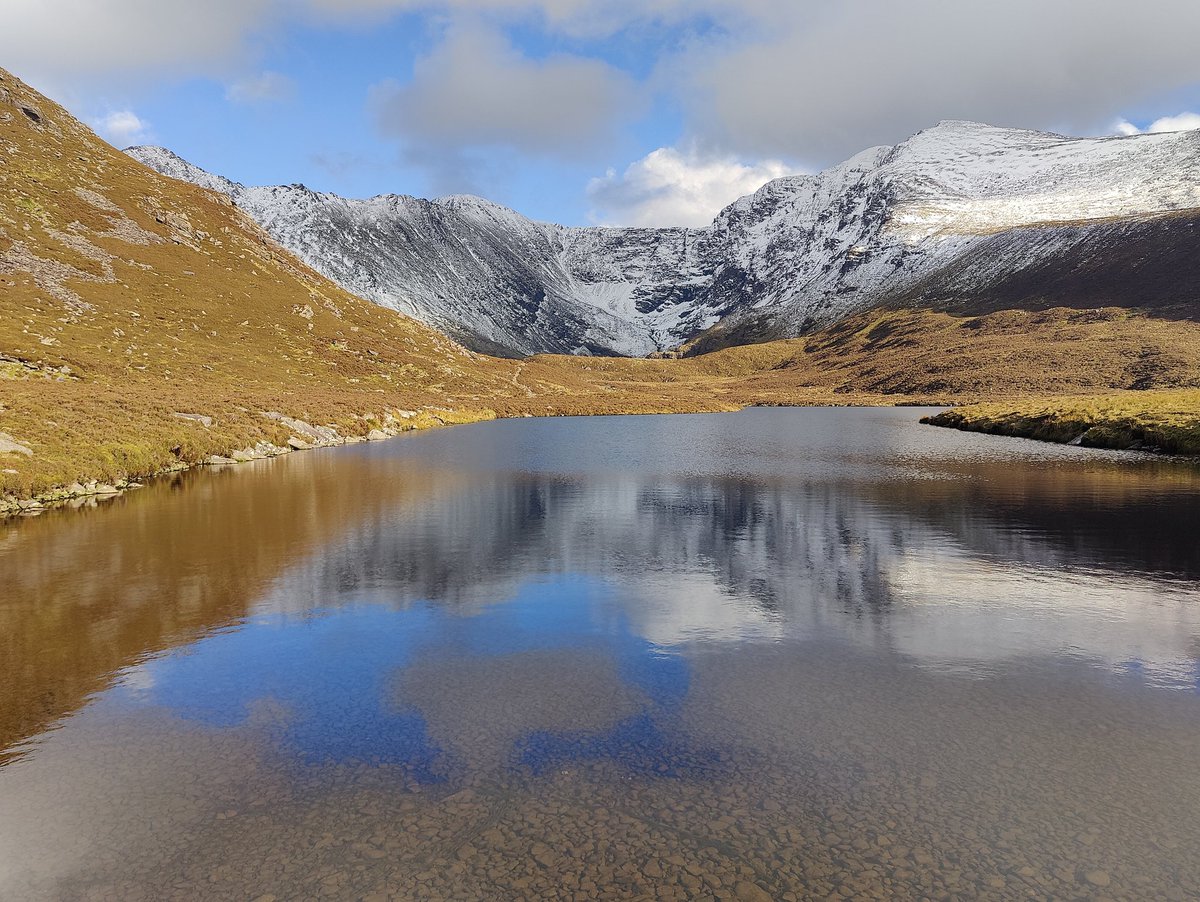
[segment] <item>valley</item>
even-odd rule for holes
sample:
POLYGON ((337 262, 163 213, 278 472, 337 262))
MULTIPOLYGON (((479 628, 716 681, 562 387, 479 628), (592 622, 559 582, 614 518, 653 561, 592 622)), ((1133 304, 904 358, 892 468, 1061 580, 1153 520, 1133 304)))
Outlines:
POLYGON ((431 200, 391 194, 357 201, 299 186, 247 187, 213 175, 160 147, 133 147, 126 152, 156 171, 226 194, 283 246, 348 291, 423 321, 477 351, 505 356, 551 353, 639 356, 681 348, 689 355, 733 345, 809 335, 860 311, 901 306, 983 310, 1120 306, 1194 320, 1200 311, 1200 271, 1194 257, 1200 190, 1193 173, 1200 162, 1200 132, 1082 139, 947 120, 893 147, 872 148, 818 174, 778 179, 729 205, 704 229, 569 227, 535 221, 479 197, 453 196, 431 200))
MULTIPOLYGON (((540 354, 521 360, 478 353, 389 308, 361 299, 292 257, 227 194, 158 175, 103 142, 56 104, 4 73, 0 127, 0 440, 0 494, 8 511, 36 510, 50 500, 216 459, 233 460, 491 417, 717 411, 759 405, 956 403, 1200 386, 1200 334, 1189 277, 1191 214, 1176 213, 1114 221, 1112 204, 1095 211, 1102 221, 1083 226, 1046 226, 1063 233, 1017 271, 992 272, 987 290, 974 291, 982 262, 999 259, 989 242, 1017 242, 1008 254, 1028 255, 1029 242, 1010 230, 975 238, 975 248, 897 295, 794 338, 724 347, 721 331, 773 334, 747 312, 700 333, 704 317, 694 321, 691 345, 656 359, 540 354), (1104 230, 1124 258, 1090 244, 1089 230, 1104 230), (1096 285, 1115 285, 1105 267, 1126 273, 1123 290, 1099 291, 1096 285)), ((724 230, 761 208, 782 209, 780 184, 726 210, 724 230)), ((942 211, 920 220, 926 230, 970 226, 970 215, 942 211)), ((1145 143, 1149 152, 1177 157, 1192 145, 1176 138, 1145 143)), ((1156 189, 1145 204, 1162 207, 1185 201, 1183 189, 1156 189)), ((574 245, 599 236, 630 238, 636 233, 581 230, 574 245)), ((485 208, 454 199, 440 206, 461 212, 485 208)), ((1047 201, 1030 216, 1062 215, 1047 201)), ((780 304, 774 322, 784 322, 796 308, 780 304)))

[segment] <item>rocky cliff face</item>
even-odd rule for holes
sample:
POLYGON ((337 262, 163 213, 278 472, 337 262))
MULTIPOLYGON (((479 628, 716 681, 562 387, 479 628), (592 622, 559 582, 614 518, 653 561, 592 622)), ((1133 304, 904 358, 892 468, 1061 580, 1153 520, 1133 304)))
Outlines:
POLYGON ((132 147, 128 153, 159 172, 228 194, 284 246, 350 291, 434 325, 475 349, 515 355, 548 352, 640 355, 681 345, 709 331, 696 347, 798 335, 861 310, 909 297, 941 272, 955 272, 954 290, 960 294, 1008 280, 1035 258, 1051 268, 1060 253, 1079 264, 1080 230, 1095 225, 1119 248, 1125 224, 1200 208, 1200 132, 1083 139, 953 121, 941 123, 896 146, 873 148, 819 174, 779 179, 730 205, 705 229, 574 228, 533 221, 479 198, 458 196, 429 201, 393 194, 355 201, 297 186, 249 188, 207 173, 162 148, 132 147))

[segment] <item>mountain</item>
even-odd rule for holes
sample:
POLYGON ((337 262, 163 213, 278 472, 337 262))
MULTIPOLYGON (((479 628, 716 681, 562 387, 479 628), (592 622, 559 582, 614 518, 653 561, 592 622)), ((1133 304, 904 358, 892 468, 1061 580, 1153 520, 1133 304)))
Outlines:
MULTIPOLYGON (((800 352, 784 346, 760 358, 741 349, 695 362, 544 357, 526 361, 501 360, 471 352, 428 326, 351 294, 295 258, 224 195, 158 174, 107 144, 61 107, 0 68, 0 514, 25 510, 36 500, 101 493, 105 485, 225 458, 242 459, 275 454, 289 448, 357 440, 424 426, 500 416, 727 410, 762 400, 774 403, 851 397, 815 383, 809 370, 741 393, 744 375, 800 352)), ((483 218, 491 208, 466 200, 445 202, 443 207, 483 218)))
MULTIPOLYGON (((92 503, 105 486, 223 458, 250 459, 298 447, 374 438, 410 428, 501 416, 720 411, 752 404, 880 404, 1008 399, 1060 392, 1083 394, 1135 388, 1200 388, 1200 321, 1192 298, 1198 278, 1191 212, 1120 217, 980 234, 924 278, 904 277, 885 308, 856 310, 802 338, 745 345, 678 360, 547 355, 509 361, 472 352, 424 324, 348 292, 293 256, 230 200, 228 183, 219 192, 165 177, 106 144, 62 108, 0 69, 0 513, 38 511, 45 501, 92 503), (1028 275, 994 257, 1027 253, 1028 275), (1049 251, 1034 256, 1027 234, 1041 236, 1049 251), (1152 306, 1135 310, 1127 292, 1152 306), (986 274, 988 293, 973 290, 986 274)), ((471 282, 486 300, 478 260, 540 276, 547 272, 531 251, 539 234, 554 249, 552 263, 597 297, 625 297, 643 320, 674 315, 681 335, 692 334, 722 310, 716 297, 753 297, 756 284, 706 269, 722 244, 765 247, 752 266, 766 280, 769 262, 781 271, 797 238, 785 215, 799 197, 790 179, 733 206, 708 231, 665 230, 680 242, 646 252, 656 230, 568 229, 535 224, 473 198, 409 203, 442 224, 476 222, 471 241, 443 232, 428 252, 459 253, 443 273, 430 263, 421 272, 450 286, 471 282), (682 259, 695 284, 676 280, 682 259)), ((872 217, 847 217, 822 228, 857 236, 872 217)), ((430 233, 411 232, 406 253, 414 253, 430 233)), ((755 309, 733 303, 725 324, 755 309)), ((548 292, 538 310, 561 310, 548 292)), ((789 268, 814 265, 795 252, 789 268)))
POLYGON ((76 482, 108 482, 187 465, 243 449, 359 437, 415 423, 492 416, 488 398, 511 395, 511 363, 482 358, 421 323, 353 296, 294 258, 225 197, 152 172, 105 143, 67 111, 0 69, 0 513, 8 502, 76 482))
MULTIPOLYGON (((689 230, 572 229, 531 221, 508 209, 476 197, 458 195, 430 201, 396 194, 355 201, 301 186, 247 187, 201 170, 163 148, 135 147, 126 152, 161 173, 227 194, 286 248, 353 293, 420 319, 478 351, 512 356, 545 352, 644 355, 672 343, 673 317, 691 312, 668 301, 686 290, 678 285, 684 270, 695 283, 702 282, 707 259, 693 261, 689 230)), ((686 325, 679 334, 695 331, 686 325)))
MULTIPOLYGON (((456 196, 429 201, 395 194, 354 201, 300 186, 247 187, 206 172, 162 148, 134 147, 126 152, 159 172, 225 193, 289 250, 351 292, 423 320, 477 350, 517 355, 545 352, 640 355, 675 348, 711 330, 693 349, 804 335, 863 309, 933 299, 944 289, 961 296, 985 293, 1038 263, 1049 270, 1094 243, 1088 227, 1102 227, 1104 245, 1119 248, 1131 239, 1121 231, 1155 217, 1200 210, 1200 132, 1082 139, 947 120, 895 146, 873 148, 819 174, 775 180, 724 209, 710 226, 701 229, 572 227, 536 222, 480 198, 456 196)), ((1072 259, 1068 271, 1085 274, 1096 261, 1072 259)), ((1156 243, 1179 219, 1151 228, 1156 243)), ((1122 305, 1137 305, 1134 293, 1111 299, 1122 305)), ((1186 246, 1191 224, 1179 237, 1186 246)), ((1082 294, 1068 283, 1061 291, 1082 294)))

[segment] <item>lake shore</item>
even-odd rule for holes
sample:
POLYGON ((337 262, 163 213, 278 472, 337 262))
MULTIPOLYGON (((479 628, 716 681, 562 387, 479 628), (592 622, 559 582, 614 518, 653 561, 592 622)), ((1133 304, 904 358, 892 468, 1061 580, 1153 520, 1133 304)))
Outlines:
MULTIPOLYGON (((211 443, 201 452, 143 472, 129 472, 117 478, 103 473, 88 475, 35 492, 11 492, 0 495, 0 519, 18 516, 34 516, 55 508, 93 506, 139 488, 148 480, 202 467, 223 467, 277 457, 294 452, 384 440, 410 432, 501 419, 576 416, 634 416, 673 413, 726 413, 752 406, 833 407, 867 407, 943 406, 927 399, 859 394, 836 399, 823 393, 812 398, 793 395, 779 401, 729 404, 715 397, 697 398, 695 405, 681 405, 676 398, 630 405, 593 403, 582 409, 574 405, 533 414, 521 405, 482 409, 434 408, 386 411, 380 416, 368 415, 350 426, 351 431, 332 425, 316 425, 274 412, 265 412, 263 420, 274 425, 278 434, 273 441, 261 440, 235 450, 211 443)), ((214 425, 212 417, 174 414, 176 418, 207 431, 214 425)), ((176 455, 183 449, 176 447, 165 450, 176 455)), ((0 432, 0 441, 13 441, 5 434, 0 432)))
MULTIPOLYGON (((275 430, 273 439, 256 438, 242 446, 231 437, 222 440, 218 429, 202 450, 143 471, 131 470, 118 477, 100 471, 40 490, 0 494, 0 517, 35 515, 61 506, 92 506, 140 487, 148 479, 205 466, 230 466, 298 451, 383 440, 406 432, 506 418, 732 412, 750 406, 836 407, 841 406, 949 406, 946 410, 920 421, 933 426, 1086 447, 1200 456, 1200 390, 1160 390, 1079 396, 1042 396, 950 406, 955 400, 914 396, 865 394, 837 395, 825 391, 781 392, 779 398, 699 395, 686 404, 678 393, 656 399, 643 395, 631 404, 631 398, 572 398, 568 404, 534 405, 511 399, 488 408, 470 409, 443 407, 390 411, 358 418, 353 422, 317 425, 268 410, 261 419, 275 430)), ((209 417, 174 414, 175 420, 210 432, 209 417)), ((181 449, 171 448, 154 456, 159 460, 181 449)), ((23 453, 9 449, 10 459, 23 453)), ((13 441, 0 432, 0 441, 13 441)))
MULTIPOLYGON (((0 519, 11 516, 35 515, 54 508, 92 506, 143 486, 145 481, 201 467, 224 467, 273 458, 294 452, 384 440, 411 431, 485 421, 497 418, 493 410, 459 411, 438 408, 430 410, 389 412, 371 420, 372 428, 364 434, 343 434, 331 426, 317 426, 279 414, 267 414, 263 418, 276 421, 290 435, 282 445, 269 441, 259 441, 244 448, 223 453, 215 453, 196 461, 181 461, 144 473, 135 473, 110 481, 101 477, 79 480, 35 494, 9 494, 0 496, 0 519)), ((188 415, 181 418, 198 422, 202 426, 211 426, 211 417, 188 415)), ((4 433, 0 433, 0 442, 13 442, 4 433)))
POLYGON ((950 409, 922 421, 930 424, 962 430, 1103 449, 1144 451, 1183 455, 1200 455, 1200 390, 1175 390, 1171 391, 1122 392, 1099 396, 1075 397, 1048 397, 1009 402, 988 402, 950 409))

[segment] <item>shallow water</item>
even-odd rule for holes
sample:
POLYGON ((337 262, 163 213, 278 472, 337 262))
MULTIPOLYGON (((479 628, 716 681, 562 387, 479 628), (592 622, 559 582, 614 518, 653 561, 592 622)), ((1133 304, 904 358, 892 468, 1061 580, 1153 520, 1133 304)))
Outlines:
POLYGON ((971 435, 917 425, 921 410, 770 410, 720 415, 502 421, 178 477, 102 505, 0 524, 0 899, 394 898, 412 899, 633 898, 1200 898, 1200 469, 1193 463, 971 435))

